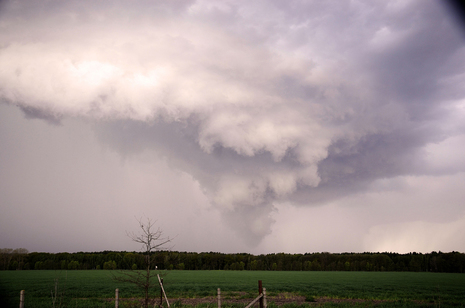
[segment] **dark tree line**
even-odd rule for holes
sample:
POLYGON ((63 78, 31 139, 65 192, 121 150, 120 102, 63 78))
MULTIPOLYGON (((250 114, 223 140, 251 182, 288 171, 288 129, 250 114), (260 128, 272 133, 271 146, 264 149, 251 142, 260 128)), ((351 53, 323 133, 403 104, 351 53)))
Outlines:
MULTIPOLYGON (((400 271, 465 273, 465 253, 449 252, 414 253, 402 254, 386 252, 382 253, 321 253, 289 254, 283 253, 260 255, 253 255, 244 253, 234 254, 228 254, 213 252, 196 253, 192 252, 159 251, 152 254, 154 268, 172 270, 255 270, 278 271, 400 271)), ((24 249, 0 249, 0 270, 40 269, 61 270, 86 269, 144 269, 145 265, 144 253, 139 252, 114 251, 92 252, 62 253, 43 253, 35 252, 29 253, 24 249)))

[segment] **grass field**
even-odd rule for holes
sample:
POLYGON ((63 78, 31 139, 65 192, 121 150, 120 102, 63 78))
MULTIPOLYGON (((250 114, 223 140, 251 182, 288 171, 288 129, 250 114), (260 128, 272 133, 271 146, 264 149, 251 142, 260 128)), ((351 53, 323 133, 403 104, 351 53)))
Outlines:
MULTIPOLYGON (((281 294, 304 296, 308 301, 301 306, 342 307, 363 307, 375 305, 381 307, 465 307, 465 274, 393 272, 294 272, 230 271, 169 271, 164 278, 166 294, 171 298, 194 298, 216 296, 216 288, 221 288, 224 298, 238 295, 253 299, 257 294, 258 280, 262 280, 264 286, 267 290, 271 307, 273 307, 273 297, 281 294), (324 303, 318 300, 322 298, 328 299, 324 303)), ((142 297, 141 292, 131 285, 113 281, 110 271, 0 271, 0 307, 19 307, 19 291, 24 289, 26 293, 25 307, 52 307, 52 293, 55 289, 55 280, 58 279, 58 290, 64 292, 63 301, 65 307, 114 307, 113 299, 116 287, 120 289, 120 297, 125 298, 142 297)), ((203 304, 204 308, 217 306, 213 299, 210 304, 203 304)), ((159 291, 154 290, 153 295, 158 297, 159 291)), ((174 302, 180 307, 180 302, 174 302)))

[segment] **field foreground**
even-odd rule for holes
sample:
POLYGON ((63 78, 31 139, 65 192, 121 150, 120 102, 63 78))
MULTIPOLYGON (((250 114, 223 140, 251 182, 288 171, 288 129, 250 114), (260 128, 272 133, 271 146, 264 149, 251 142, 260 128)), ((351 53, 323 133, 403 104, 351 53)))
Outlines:
MULTIPOLYGON (((267 291, 268 302, 270 307, 280 306, 286 308, 299 307, 365 307, 369 306, 384 307, 465 307, 465 274, 393 272, 293 272, 229 271, 164 271, 164 286, 173 308, 190 307, 215 308, 217 304, 217 288, 221 288, 222 300, 222 307, 242 308, 258 295, 258 280, 262 280, 263 286, 267 291)), ((138 307, 137 301, 143 296, 134 286, 114 281, 111 276, 119 271, 91 270, 87 271, 0 271, 0 307, 18 307, 20 290, 24 289, 26 293, 25 307, 52 307, 52 294, 58 294, 55 308, 60 300, 63 307, 114 307, 115 288, 119 288, 122 301, 119 307, 138 307)), ((160 291, 156 288, 151 295, 158 301, 160 291)))
MULTIPOLYGON (((347 298, 315 297, 309 298, 301 295, 290 293, 281 293, 274 296, 267 296, 267 301, 268 305, 281 307, 284 306, 319 306, 327 304, 344 304, 344 306, 355 306, 358 304, 369 304, 373 305, 378 304, 393 302, 388 300, 363 299, 347 298)), ((175 298, 169 299, 170 303, 176 306, 190 306, 194 307, 203 306, 207 306, 217 304, 217 297, 209 296, 208 297, 196 298, 175 298)), ((244 307, 250 303, 253 299, 249 294, 245 294, 241 291, 236 293, 229 293, 221 303, 224 307, 237 306, 244 307)), ((160 302, 155 299, 156 304, 160 302)))

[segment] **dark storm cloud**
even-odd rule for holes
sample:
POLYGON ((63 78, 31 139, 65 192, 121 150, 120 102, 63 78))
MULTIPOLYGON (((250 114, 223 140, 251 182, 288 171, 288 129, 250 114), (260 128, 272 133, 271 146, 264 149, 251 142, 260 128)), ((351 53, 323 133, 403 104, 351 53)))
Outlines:
POLYGON ((448 10, 449 8, 449 13, 456 18, 458 25, 458 27, 461 27, 463 31, 464 36, 465 34, 465 6, 463 2, 459 0, 445 0, 445 4, 448 10))
POLYGON ((56 125, 60 125, 61 122, 59 117, 53 115, 48 112, 41 109, 27 106, 20 106, 20 107, 24 114, 26 118, 31 119, 38 119, 47 121, 49 123, 56 125))
POLYGON ((433 173, 425 157, 425 146, 465 133, 460 119, 463 114, 465 51, 463 36, 440 3, 419 1, 285 2, 207 1, 145 2, 100 2, 89 7, 79 2, 50 2, 34 2, 33 7, 11 1, 3 14, 0 57, 0 96, 20 107, 26 116, 57 122, 59 117, 82 117, 90 120, 100 141, 124 156, 133 156, 149 150, 174 168, 188 173, 198 180, 213 204, 222 211, 224 218, 251 244, 256 244, 272 230, 274 203, 291 201, 301 205, 323 204, 348 195, 368 190, 375 180, 433 173))

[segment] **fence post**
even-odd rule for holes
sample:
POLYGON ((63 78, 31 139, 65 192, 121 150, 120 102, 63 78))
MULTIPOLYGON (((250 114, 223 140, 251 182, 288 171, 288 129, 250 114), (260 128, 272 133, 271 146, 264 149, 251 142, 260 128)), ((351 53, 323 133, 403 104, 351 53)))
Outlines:
POLYGON ((264 308, 267 308, 266 291, 266 288, 263 288, 263 302, 264 308))
MULTIPOLYGON (((263 293, 262 282, 261 280, 258 281, 259 289, 259 295, 261 295, 263 293)), ((263 298, 262 296, 259 300, 259 306, 260 308, 264 308, 263 303, 263 298)))
POLYGON ((115 308, 118 308, 119 306, 119 291, 118 287, 115 291, 115 308))
POLYGON ((21 290, 20 293, 20 303, 19 307, 22 308, 24 308, 25 292, 25 290, 21 290))
POLYGON ((163 297, 163 278, 161 278, 160 283, 160 303, 159 307, 162 307, 163 297))
POLYGON ((221 292, 219 287, 217 290, 218 306, 218 308, 221 308, 221 292))
POLYGON ((163 279, 160 278, 159 274, 157 274, 157 275, 161 289, 162 294, 161 292, 160 305, 161 308, 162 304, 162 300, 163 296, 164 295, 167 305, 168 308, 170 308, 170 305, 163 286, 163 279))

